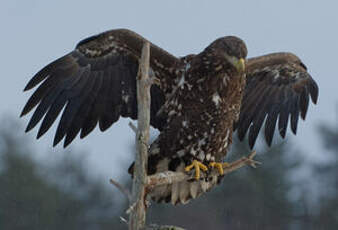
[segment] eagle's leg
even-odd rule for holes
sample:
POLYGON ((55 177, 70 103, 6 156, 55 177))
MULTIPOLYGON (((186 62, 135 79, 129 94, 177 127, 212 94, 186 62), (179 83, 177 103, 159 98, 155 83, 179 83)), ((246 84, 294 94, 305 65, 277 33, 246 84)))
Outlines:
POLYGON ((188 172, 192 170, 193 167, 195 170, 195 179, 198 180, 200 179, 200 170, 204 171, 208 171, 208 167, 204 165, 204 164, 199 161, 195 160, 193 160, 192 164, 189 165, 185 167, 185 171, 188 172))
POLYGON ((229 166, 229 163, 225 162, 221 163, 217 162, 210 162, 209 165, 209 167, 214 168, 216 168, 218 171, 220 175, 224 175, 224 170, 222 169, 229 166))

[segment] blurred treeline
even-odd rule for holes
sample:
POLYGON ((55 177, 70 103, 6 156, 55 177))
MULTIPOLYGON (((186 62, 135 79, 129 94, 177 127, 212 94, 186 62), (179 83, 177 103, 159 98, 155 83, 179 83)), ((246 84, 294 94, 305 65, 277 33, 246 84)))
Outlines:
MULTIPOLYGON (((338 229, 338 134, 337 129, 324 124, 318 127, 318 132, 323 144, 321 155, 324 160, 319 163, 304 163, 303 159, 304 155, 297 150, 290 150, 291 141, 276 143, 269 149, 259 149, 258 159, 264 163, 256 169, 243 168, 225 177, 221 185, 207 194, 185 206, 175 206, 164 204, 153 204, 148 211, 148 223, 171 224, 195 230, 204 229, 243 229, 276 230, 295 229, 334 230, 338 229)), ((120 220, 120 216, 127 217, 124 213, 127 208, 127 203, 116 202, 115 195, 112 188, 97 182, 94 177, 88 174, 87 163, 82 159, 72 157, 72 152, 68 152, 52 167, 44 166, 33 159, 34 151, 30 146, 26 137, 19 135, 16 130, 24 130, 12 121, 0 128, 0 230, 35 229, 48 230, 59 229, 84 230, 127 229, 126 225, 120 220)), ((235 143, 232 152, 244 154, 248 152, 246 144, 235 143)), ((234 154, 229 157, 235 159, 239 158, 240 154, 234 154)), ((124 184, 130 184, 129 180, 124 184)))

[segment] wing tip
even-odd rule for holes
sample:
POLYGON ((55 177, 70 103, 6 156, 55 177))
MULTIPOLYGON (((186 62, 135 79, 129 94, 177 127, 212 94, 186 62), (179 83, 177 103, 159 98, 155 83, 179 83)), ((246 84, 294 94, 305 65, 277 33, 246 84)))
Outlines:
POLYGON ((53 146, 54 147, 59 144, 59 142, 62 140, 58 140, 54 139, 52 147, 53 146))
POLYGON ((269 148, 270 147, 271 147, 272 142, 274 134, 275 133, 269 134, 265 133, 265 141, 269 148))
POLYGON ((69 146, 72 141, 73 140, 69 141, 65 140, 63 146, 63 148, 65 148, 69 146))
POLYGON ((48 129, 46 130, 41 128, 43 127, 41 126, 37 134, 36 138, 39 139, 40 138, 46 133, 48 129))
POLYGON ((28 114, 35 106, 34 107, 29 104, 29 102, 27 102, 27 103, 22 110, 20 114, 20 117, 22 117, 28 114))
POLYGON ((309 91, 310 93, 311 99, 314 104, 317 104, 318 100, 319 92, 319 88, 316 82, 310 77, 309 91))
POLYGON ((28 124, 25 130, 26 133, 30 131, 35 127, 37 123, 35 121, 34 123, 32 119, 31 119, 28 124))
POLYGON ((26 111, 25 113, 23 109, 19 116, 19 118, 21 118, 27 114, 26 111))
POLYGON ((59 144, 62 139, 64 138, 65 134, 63 130, 61 129, 60 124, 62 123, 59 123, 59 125, 57 129, 56 133, 54 137, 53 143, 53 147, 54 147, 58 144, 59 144))
POLYGON ((26 130, 25 128, 25 133, 28 133, 32 128, 27 125, 26 130))
POLYGON ((25 92, 31 89, 31 88, 28 87, 28 85, 21 91, 25 92))
POLYGON ((255 144, 256 143, 250 143, 250 139, 249 141, 249 146, 251 150, 252 150, 255 144))
MULTIPOLYGON (((291 130, 294 135, 298 134, 297 133, 297 126, 299 125, 291 125, 291 130)), ((291 124, 292 124, 292 123, 291 122, 291 124)))
POLYGON ((23 90, 23 92, 25 92, 31 89, 36 85, 34 84, 32 84, 30 80, 23 90))
POLYGON ((284 139, 285 139, 286 135, 286 128, 281 128, 283 129, 279 129, 280 136, 284 139))

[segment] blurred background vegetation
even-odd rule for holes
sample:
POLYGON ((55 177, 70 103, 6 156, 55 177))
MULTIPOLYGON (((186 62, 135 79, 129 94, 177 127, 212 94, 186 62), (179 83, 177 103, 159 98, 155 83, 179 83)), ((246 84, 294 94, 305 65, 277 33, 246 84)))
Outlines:
MULTIPOLYGON (((258 229, 262 230, 269 229, 297 229, 334 230, 338 229, 338 128, 328 124, 318 126, 318 138, 322 139, 323 151, 319 153, 326 160, 310 164, 302 160, 302 155, 299 150, 290 149, 290 145, 296 145, 290 140, 278 142, 270 149, 264 147, 265 145, 258 146, 258 154, 257 159, 264 163, 256 169, 243 168, 225 177, 221 185, 207 194, 185 206, 175 206, 164 204, 153 204, 148 212, 148 223, 156 223, 176 225, 196 230, 203 229, 258 229)), ((88 165, 85 159, 76 157, 70 151, 66 151, 58 161, 48 166, 33 158, 34 151, 26 137, 15 130, 24 130, 16 122, 7 120, 0 129, 0 230, 37 229, 73 229, 95 230, 100 229, 126 229, 126 225, 120 220, 120 216, 126 217, 127 202, 116 199, 117 191, 111 186, 97 181, 94 176, 89 174, 88 165)), ((247 144, 235 142, 230 159, 236 159, 248 152, 247 144)), ((123 182, 127 187, 130 183, 130 179, 126 178, 123 182)))

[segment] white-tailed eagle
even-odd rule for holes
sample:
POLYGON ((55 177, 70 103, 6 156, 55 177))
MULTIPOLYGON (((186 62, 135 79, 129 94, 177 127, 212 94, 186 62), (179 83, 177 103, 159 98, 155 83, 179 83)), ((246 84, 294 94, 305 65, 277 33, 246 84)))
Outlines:
MULTIPOLYGON (((151 89, 151 125, 160 130, 160 135, 151 145, 149 150, 148 173, 152 174, 162 171, 207 170, 213 167, 222 167, 222 162, 232 142, 232 133, 236 130, 241 141, 248 131, 249 146, 253 148, 260 129, 265 121, 265 139, 270 146, 277 125, 280 134, 284 139, 289 122, 293 133, 296 133, 299 116, 305 120, 310 98, 316 104, 318 95, 318 87, 299 58, 291 53, 277 53, 246 59, 247 49, 243 41, 237 37, 229 36, 217 39, 200 53, 179 58, 152 44, 150 50, 150 73, 160 80, 160 85, 153 85, 151 89)), ((81 138, 85 137, 98 125, 101 131, 105 131, 121 117, 137 118, 136 78, 142 46, 146 40, 134 32, 124 29, 118 29, 105 32, 81 41, 74 50, 43 68, 27 84, 25 91, 37 87, 22 111, 22 117, 36 107, 27 127, 26 131, 31 130, 42 120, 37 136, 39 138, 49 129, 59 115, 63 111, 54 140, 54 146, 63 139, 66 147, 80 133, 81 138)), ((220 181, 221 175, 194 181, 187 181, 155 188, 151 196, 155 200, 175 203, 184 203, 208 190, 220 181)))

